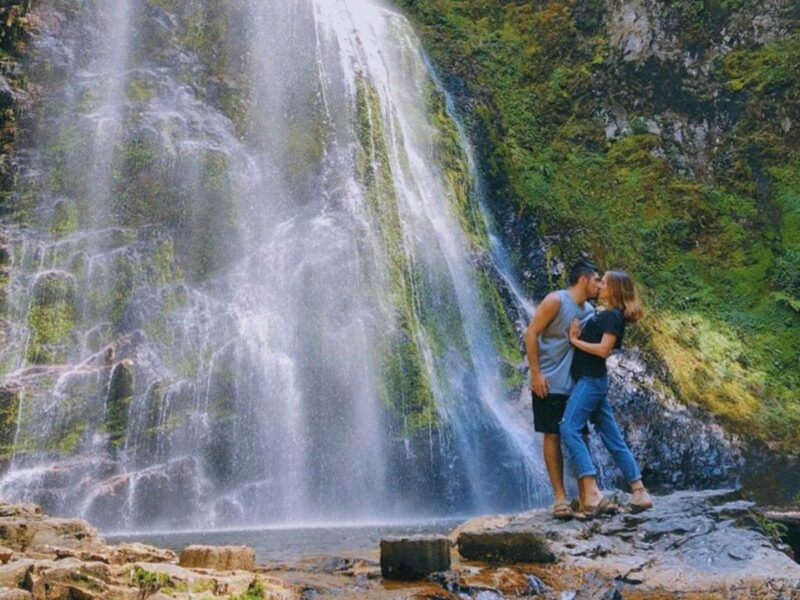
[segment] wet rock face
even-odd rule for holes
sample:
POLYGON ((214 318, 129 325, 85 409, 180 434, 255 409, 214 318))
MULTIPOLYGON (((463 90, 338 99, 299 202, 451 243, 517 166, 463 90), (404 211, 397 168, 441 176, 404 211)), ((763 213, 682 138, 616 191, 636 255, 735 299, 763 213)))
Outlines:
MULTIPOLYGON (((680 489, 735 486, 743 468, 742 454, 734 440, 705 414, 680 404, 671 392, 661 385, 638 351, 634 349, 613 356, 609 359, 610 387, 609 396, 618 421, 640 467, 646 485, 664 491, 680 489)), ((621 475, 603 446, 598 435, 593 433, 591 442, 594 459, 600 465, 603 482, 607 485, 627 489, 621 475)))
POLYGON ((109 435, 110 450, 113 455, 122 442, 126 431, 128 413, 129 407, 134 395, 134 366, 133 361, 126 359, 117 364, 112 371, 107 402, 106 425, 109 435))
POLYGON ((511 517, 477 520, 461 525, 461 534, 494 532, 529 531, 546 536, 560 564, 592 570, 605 580, 617 580, 622 586, 622 592, 704 594, 713 594, 727 598, 757 597, 749 594, 768 594, 762 597, 794 598, 800 593, 800 567, 771 539, 764 533, 752 515, 753 503, 741 500, 737 492, 723 491, 683 492, 655 498, 655 508, 640 514, 626 512, 585 523, 575 522, 557 523, 546 510, 537 510, 511 517))

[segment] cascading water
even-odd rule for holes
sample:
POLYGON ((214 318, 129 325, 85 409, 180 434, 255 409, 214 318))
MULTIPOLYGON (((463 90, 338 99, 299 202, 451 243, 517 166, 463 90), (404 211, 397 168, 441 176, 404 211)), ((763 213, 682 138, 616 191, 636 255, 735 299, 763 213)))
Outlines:
POLYGON ((37 85, 16 192, 3 217, 7 251, 0 442, 7 458, 0 497, 40 502, 51 512, 86 516, 105 529, 175 527, 421 516, 524 507, 538 502, 542 478, 530 433, 512 418, 506 404, 521 382, 517 342, 499 297, 486 227, 478 205, 465 144, 406 19, 371 0, 257 1, 41 0, 36 9, 41 24, 29 70, 37 85))

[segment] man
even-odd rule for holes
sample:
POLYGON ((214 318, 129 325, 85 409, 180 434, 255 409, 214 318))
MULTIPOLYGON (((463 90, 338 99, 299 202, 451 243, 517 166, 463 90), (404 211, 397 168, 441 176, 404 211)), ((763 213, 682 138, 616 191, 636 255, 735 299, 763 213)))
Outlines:
POLYGON ((571 321, 577 317, 583 325, 594 313, 594 308, 587 300, 596 298, 599 289, 600 277, 595 266, 586 261, 580 261, 570 268, 568 276, 568 288, 549 293, 537 307, 526 335, 526 345, 529 364, 535 431, 543 433, 543 456, 554 494, 553 516, 558 519, 570 519, 573 515, 563 484, 563 458, 559 428, 573 383, 570 370, 574 350, 568 337, 571 321))

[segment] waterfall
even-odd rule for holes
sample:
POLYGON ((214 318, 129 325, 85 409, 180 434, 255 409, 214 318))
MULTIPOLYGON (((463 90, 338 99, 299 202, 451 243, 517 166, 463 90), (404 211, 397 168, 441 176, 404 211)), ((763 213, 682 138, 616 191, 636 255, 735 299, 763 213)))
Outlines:
POLYGON ((491 234, 467 140, 407 20, 392 8, 371 0, 259 1, 43 0, 37 8, 40 25, 27 69, 40 90, 24 123, 30 132, 21 156, 18 184, 3 214, 2 230, 9 255, 0 356, 0 447, 6 456, 0 498, 41 502, 49 512, 87 517, 102 528, 200 527, 424 516, 524 508, 542 502, 544 477, 532 435, 511 410, 523 381, 517 367, 523 358, 498 288, 511 285, 497 240, 491 234))

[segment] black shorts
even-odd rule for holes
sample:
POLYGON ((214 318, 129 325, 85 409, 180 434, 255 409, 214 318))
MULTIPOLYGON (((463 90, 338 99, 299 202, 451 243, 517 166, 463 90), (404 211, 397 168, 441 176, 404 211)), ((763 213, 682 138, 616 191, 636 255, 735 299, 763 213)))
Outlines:
MULTIPOLYGON (((545 398, 541 398, 531 391, 534 422, 534 430, 541 433, 556 434, 560 434, 560 423, 563 417, 569 396, 564 394, 548 394, 545 398)), ((588 424, 581 430, 584 435, 589 433, 588 424)))

